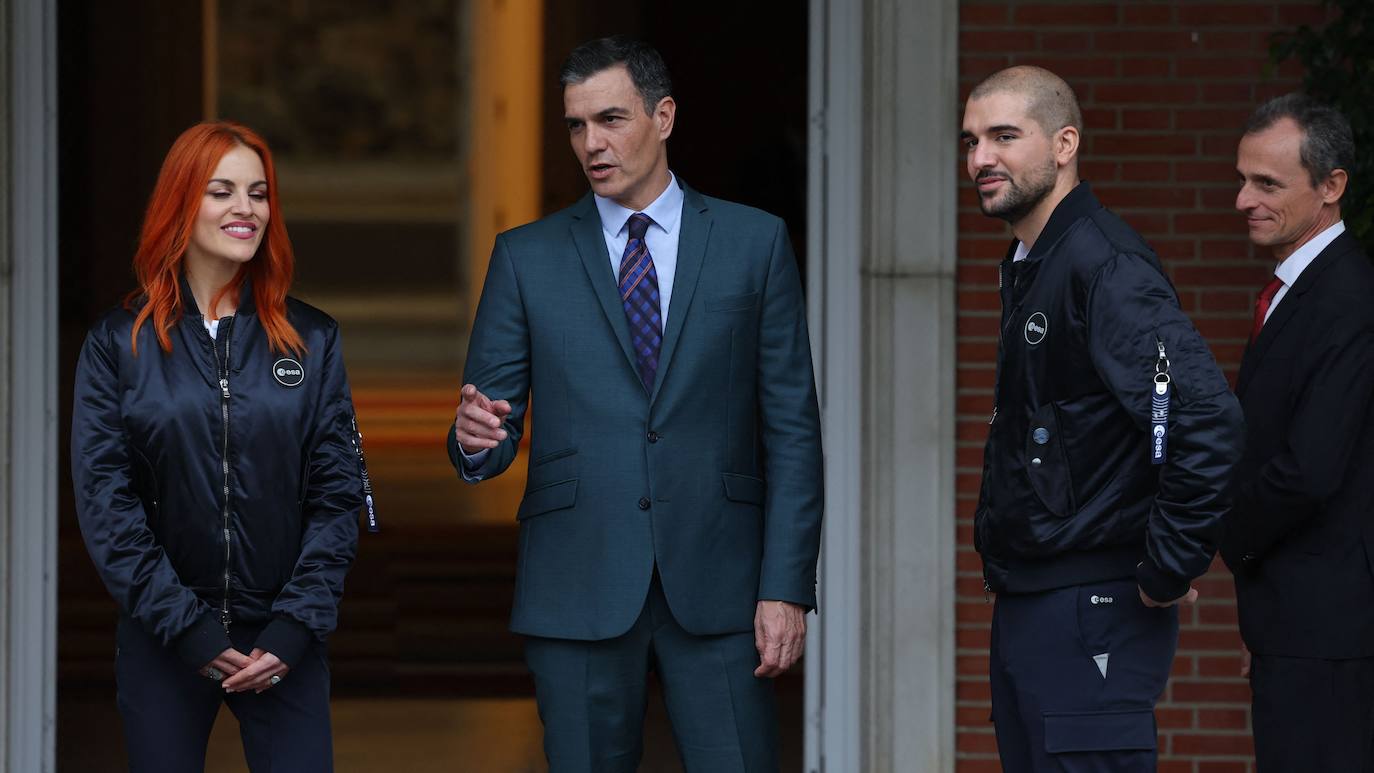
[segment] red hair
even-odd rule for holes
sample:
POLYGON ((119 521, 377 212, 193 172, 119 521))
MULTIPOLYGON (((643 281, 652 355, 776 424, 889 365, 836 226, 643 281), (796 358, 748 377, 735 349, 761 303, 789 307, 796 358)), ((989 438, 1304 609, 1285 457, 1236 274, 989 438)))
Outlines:
POLYGON ((293 278, 294 256, 280 208, 274 164, 267 143, 249 128, 232 122, 204 122, 187 129, 174 142, 163 163, 146 212, 133 265, 139 288, 126 297, 125 308, 133 309, 140 299, 145 300, 134 321, 132 336, 133 353, 137 356, 137 336, 142 325, 151 319, 161 349, 171 351, 170 329, 181 319, 184 307, 179 280, 193 229, 208 184, 222 157, 237 146, 248 147, 260 157, 266 174, 269 215, 263 239, 254 257, 240 268, 233 279, 213 297, 212 310, 227 292, 237 293, 250 278, 255 306, 273 351, 300 354, 306 349, 300 336, 286 317, 286 296, 293 278))

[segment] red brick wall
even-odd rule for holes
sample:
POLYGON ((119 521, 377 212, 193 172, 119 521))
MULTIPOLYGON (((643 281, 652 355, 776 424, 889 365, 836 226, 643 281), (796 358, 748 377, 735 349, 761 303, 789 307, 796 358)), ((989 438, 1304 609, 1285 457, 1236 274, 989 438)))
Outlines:
MULTIPOLYGON (((1055 71, 1073 86, 1082 103, 1086 123, 1081 170, 1103 202, 1141 232, 1165 261, 1186 309, 1232 377, 1249 329, 1252 306, 1273 265, 1249 247, 1241 217, 1232 209, 1236 191, 1234 157, 1239 125, 1260 100, 1295 88, 1297 69, 1266 70, 1268 42, 1272 32, 1322 20, 1320 2, 1217 2, 1136 0, 1116 2, 1071 2, 962 0, 959 38, 961 98, 984 76, 1010 64, 1037 64, 1055 71)), ((964 175, 961 156, 959 197, 958 352, 958 483, 957 744, 959 773, 1000 771, 989 713, 987 653, 992 606, 984 601, 979 560, 972 548, 972 516, 976 501, 987 418, 991 411, 998 316, 997 267, 1010 238, 1006 225, 978 213, 975 193, 964 175)), ((1252 773, 1247 684, 1239 676, 1239 638, 1230 577, 1220 562, 1198 584, 1201 603, 1182 612, 1184 624, 1172 679, 1159 707, 1160 770, 1169 773, 1252 773)))

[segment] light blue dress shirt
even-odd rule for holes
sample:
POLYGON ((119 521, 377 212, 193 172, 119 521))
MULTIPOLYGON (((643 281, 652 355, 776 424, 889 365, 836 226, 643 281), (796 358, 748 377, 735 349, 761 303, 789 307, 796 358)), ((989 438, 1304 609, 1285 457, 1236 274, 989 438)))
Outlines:
MULTIPOLYGON (((684 193, 670 171, 670 181, 664 191, 642 212, 653 221, 647 231, 645 239, 653 262, 658 282, 662 325, 666 329, 676 267, 684 193)), ((628 220, 637 211, 626 208, 607 198, 594 196, 602 224, 602 230, 608 251, 614 280, 618 282, 620 264, 628 239, 628 220)))
MULTIPOLYGON (((666 189, 643 211, 652 220, 645 237, 654 266, 659 286, 661 323, 666 328, 677 262, 680 228, 684 194, 672 172, 666 189)), ((626 208, 607 198, 594 195, 610 260, 612 282, 618 282, 620 264, 628 239, 628 220, 637 211, 626 208)), ((477 469, 486 460, 489 450, 485 449, 471 455, 467 454, 459 443, 459 452, 463 462, 463 478, 469 481, 477 479, 468 472, 477 469)))

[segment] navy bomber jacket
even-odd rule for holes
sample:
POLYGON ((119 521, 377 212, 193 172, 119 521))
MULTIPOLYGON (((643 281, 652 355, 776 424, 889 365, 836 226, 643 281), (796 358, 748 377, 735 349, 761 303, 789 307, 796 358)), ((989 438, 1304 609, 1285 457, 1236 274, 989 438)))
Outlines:
MULTIPOLYGON (((130 336, 136 312, 120 308, 107 313, 88 333, 76 370, 71 452, 76 504, 83 538, 100 575, 122 612, 197 669, 230 647, 229 626, 239 623, 265 627, 254 644, 294 667, 314 640, 322 641, 335 628, 344 577, 356 553, 364 471, 336 322, 327 314, 288 298, 287 317, 303 339, 307 352, 298 356, 271 351, 246 284, 235 316, 223 319, 212 341, 192 300, 171 333, 172 351, 160 349, 151 322, 140 327, 137 358, 132 353, 130 336)), ((194 298, 183 280, 181 298, 194 298)))
POLYGON ((1206 344, 1181 309, 1176 294, 1153 251, 1130 227, 1099 204, 1086 183, 1080 183, 1056 208, 1026 259, 1013 263, 1014 243, 1001 267, 1002 326, 998 353, 995 407, 984 454, 982 489, 975 517, 975 543, 983 561, 987 589, 998 592, 1023 593, 1132 576, 1149 597, 1164 602, 1186 594, 1191 580, 1205 573, 1214 556, 1232 472, 1242 453, 1243 416, 1206 344), (1152 397, 1158 372, 1167 372, 1171 382, 1166 417, 1160 424, 1162 462, 1156 464, 1152 397))

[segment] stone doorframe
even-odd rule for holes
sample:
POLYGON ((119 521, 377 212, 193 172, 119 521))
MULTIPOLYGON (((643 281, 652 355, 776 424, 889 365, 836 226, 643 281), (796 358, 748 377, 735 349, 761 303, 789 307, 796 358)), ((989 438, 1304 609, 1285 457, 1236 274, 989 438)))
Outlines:
POLYGON ((5 206, 0 208, 0 771, 50 773, 54 770, 57 493, 57 199, 56 4, 39 0, 0 0, 0 109, 4 118, 0 122, 0 178, 5 206))
POLYGON ((957 0, 811 0, 808 255, 809 312, 821 396, 826 457, 826 513, 820 582, 820 616, 812 619, 807 648, 805 769, 807 773, 896 772, 953 773, 955 756, 955 308, 957 120, 957 0))

